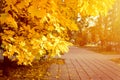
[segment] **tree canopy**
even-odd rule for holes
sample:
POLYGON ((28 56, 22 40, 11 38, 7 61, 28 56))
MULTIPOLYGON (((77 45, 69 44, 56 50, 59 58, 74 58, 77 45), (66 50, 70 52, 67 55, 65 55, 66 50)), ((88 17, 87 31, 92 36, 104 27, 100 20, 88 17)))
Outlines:
POLYGON ((82 16, 80 17, 89 16, 106 15, 108 11, 112 6, 114 2, 114 0, 66 0, 1 0, 1 4, 0 17, 0 26, 1 30, 0 34, 2 42, 1 46, 4 50, 4 51, 3 55, 8 57, 9 59, 18 61, 18 64, 28 65, 29 64, 36 58, 40 58, 44 56, 44 57, 49 58, 53 57, 56 55, 60 56, 61 53, 67 52, 69 48, 68 46, 72 45, 69 41, 68 31, 78 31, 79 29, 76 23, 76 20, 78 16, 78 13, 82 16))

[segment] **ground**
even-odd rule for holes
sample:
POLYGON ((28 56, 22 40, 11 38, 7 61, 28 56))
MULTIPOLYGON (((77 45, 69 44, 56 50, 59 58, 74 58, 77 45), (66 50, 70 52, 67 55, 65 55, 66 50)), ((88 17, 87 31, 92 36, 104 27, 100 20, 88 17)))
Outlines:
POLYGON ((60 59, 53 58, 55 59, 47 60, 39 61, 37 60, 33 62, 32 66, 24 66, 16 65, 16 63, 12 62, 14 63, 10 63, 12 64, 8 67, 7 71, 9 75, 7 76, 3 76, 2 73, 2 63, 0 63, 0 65, 1 75, 0 80, 47 80, 43 77, 46 75, 50 75, 49 74, 47 71, 47 70, 50 66, 50 65, 55 63, 56 64, 64 64, 64 60, 60 59))
MULTIPOLYGON (((120 62, 119 56, 117 56, 118 54, 115 54, 113 52, 104 52, 103 51, 101 52, 101 51, 98 51, 98 49, 97 48, 89 48, 87 47, 87 48, 84 47, 84 48, 76 48, 76 47, 71 48, 69 52, 65 54, 65 56, 63 55, 63 57, 62 58, 55 58, 50 60, 36 61, 33 63, 33 66, 18 66, 18 65, 12 63, 11 66, 8 67, 9 76, 6 77, 6 76, 4 76, 1 74, 0 80, 60 80, 61 79, 60 76, 61 76, 61 71, 63 73, 63 75, 66 74, 65 71, 67 71, 67 69, 69 69, 70 68, 70 70, 68 70, 70 72, 74 67, 76 67, 76 71, 78 70, 79 71, 79 69, 76 66, 78 66, 78 63, 83 65, 82 66, 85 66, 83 68, 80 69, 88 69, 86 71, 89 74, 89 67, 86 66, 89 64, 89 62, 94 61, 96 59, 96 61, 95 62, 97 62, 97 59, 96 58, 95 59, 90 57, 95 57, 97 55, 99 56, 98 52, 100 53, 100 56, 101 56, 101 54, 106 54, 107 55, 106 57, 104 56, 104 58, 103 57, 100 57, 98 58, 101 62, 106 62, 107 64, 109 63, 107 63, 108 61, 105 60, 105 59, 109 59, 109 61, 114 61, 115 63, 114 65, 116 64, 119 64, 117 62, 120 62), (79 62, 75 62, 75 61, 80 59, 80 61, 79 62), (66 65, 69 65, 67 66, 68 68, 65 68, 66 65), (79 56, 79 59, 78 58, 76 59, 76 57, 78 57, 79 56), (93 54, 93 55, 90 55, 90 54, 93 54), (88 62, 85 62, 85 61, 88 61, 88 62), (78 53, 80 53, 79 55, 78 53), (96 54, 94 54, 95 52, 96 54), (108 53, 110 53, 110 55, 108 53), (104 59, 103 61, 102 59, 104 59), (85 64, 83 62, 85 62, 85 64), (97 51, 97 54, 96 51, 97 51), (86 54, 86 53, 88 53, 86 54), (75 54, 73 55, 73 54, 75 54), (68 55, 66 56, 66 55, 68 55), (87 56, 89 56, 87 57, 87 56), (83 58, 81 59, 81 58, 83 58), (85 59, 85 61, 84 60, 85 59), (58 67, 59 66, 59 68, 58 67), (71 68, 73 68, 71 69, 71 68), (56 69, 58 69, 56 70, 56 69), (51 72, 53 72, 51 73, 51 72), (58 72, 56 73, 56 72, 58 72), (55 75, 55 74, 57 74, 55 75), (51 78, 52 77, 52 79, 51 78), (91 52, 92 51, 92 52, 91 52), (77 53, 77 54, 76 54, 77 53), (117 57, 116 56, 117 56, 117 57), (74 58, 75 58, 75 59, 74 58), (104 61, 105 60, 105 61, 104 61), (70 61, 70 62, 69 61, 70 61), (72 63, 71 63, 72 62, 72 63), (53 79, 54 78, 54 79, 53 79), (60 78, 60 79, 59 79, 60 78)), ((98 65, 97 65, 98 63, 94 64, 92 63, 93 65, 90 66, 92 69, 94 66, 93 65, 96 65, 101 68, 102 71, 102 68, 105 69, 103 68, 104 66, 103 67, 98 65)), ((0 64, 0 73, 2 73, 2 64, 0 64)), ((105 75, 107 74, 107 75, 110 75, 105 72, 102 73, 106 73, 105 75)), ((109 77, 107 77, 108 78, 108 80, 110 79, 111 80, 112 78, 111 79, 109 77)), ((94 76, 92 76, 90 75, 92 79, 94 76)), ((72 73, 67 75, 72 75, 72 73)), ((75 78, 70 80, 74 80, 75 78)), ((80 75, 83 75, 83 74, 80 74, 80 75)), ((102 80, 105 80, 105 79, 102 79, 102 80)), ((106 68, 106 70, 108 69, 106 68)), ((72 71, 74 73, 74 71, 72 71)), ((118 65, 115 65, 118 66, 118 65)), ((95 69, 96 67, 94 68, 95 69)), ((84 72, 84 71, 81 71, 84 72)), ((120 76, 120 75, 117 75, 120 76)), ((88 80, 88 79, 85 79, 88 80)), ((109 73, 109 71, 108 72, 109 73)), ((94 73, 92 72, 94 74, 94 73)), ((95 75, 97 75, 95 74, 95 75)), ((81 78, 82 79, 82 77, 81 78)), ((118 77, 118 78, 120 78, 118 77)), ((63 80, 65 80, 63 79, 63 80)), ((100 80, 98 79, 98 80, 100 80)), ((113 80, 115 80, 113 79, 113 80)), ((99 61, 98 61, 99 62, 99 61)), ((102 64, 102 63, 101 63, 102 64)), ((106 65, 105 65, 106 66, 106 65)), ((113 66, 113 65, 112 66, 113 66)), ((81 73, 81 72, 80 72, 81 73)), ((100 73, 101 73, 101 72, 100 73)), ((119 73, 119 72, 118 72, 119 73)), ((78 74, 79 74, 79 73, 78 74)), ((63 77, 63 76, 62 76, 63 77)), ((73 77, 72 77, 73 78, 73 77)), ((76 77, 77 78, 77 77, 76 77)), ((87 77, 86 77, 87 78, 87 77)), ((79 80, 79 79, 78 80, 79 80)), ((94 80, 94 79, 93 79, 94 80)), ((116 80, 117 80, 117 79, 116 80)))

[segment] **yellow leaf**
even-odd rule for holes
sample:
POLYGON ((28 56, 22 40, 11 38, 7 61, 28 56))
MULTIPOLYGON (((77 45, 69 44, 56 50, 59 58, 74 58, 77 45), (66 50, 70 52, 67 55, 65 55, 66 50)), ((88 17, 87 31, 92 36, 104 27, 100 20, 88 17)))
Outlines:
POLYGON ((1 15, 0 20, 1 24, 7 23, 6 24, 10 25, 10 27, 12 27, 16 29, 17 28, 18 28, 17 22, 15 20, 12 16, 6 13, 7 14, 1 14, 0 17, 1 15))

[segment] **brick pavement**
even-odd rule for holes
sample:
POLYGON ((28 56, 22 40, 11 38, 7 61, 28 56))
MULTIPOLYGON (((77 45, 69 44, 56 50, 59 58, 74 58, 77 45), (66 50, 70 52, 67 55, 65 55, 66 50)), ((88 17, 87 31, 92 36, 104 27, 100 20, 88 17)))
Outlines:
POLYGON ((54 64, 50 67, 48 71, 51 75, 52 76, 47 76, 48 80, 120 80, 120 65, 117 64, 109 60, 112 58, 120 58, 120 55, 104 55, 100 54, 87 50, 83 48, 71 47, 69 52, 62 56, 63 59, 65 59, 65 64, 57 65, 59 64, 54 64))

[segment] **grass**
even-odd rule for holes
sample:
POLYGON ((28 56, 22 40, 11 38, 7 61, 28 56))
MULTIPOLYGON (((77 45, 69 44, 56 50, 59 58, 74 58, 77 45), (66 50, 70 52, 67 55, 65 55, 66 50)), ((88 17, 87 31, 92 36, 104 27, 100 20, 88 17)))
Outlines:
POLYGON ((120 58, 114 58, 116 59, 112 59, 110 60, 120 65, 120 58))
POLYGON ((109 55, 115 55, 120 54, 114 51, 103 51, 99 53, 102 53, 100 54, 109 55))
POLYGON ((98 47, 82 47, 88 50, 96 52, 100 54, 107 55, 113 55, 120 54, 120 52, 107 50, 102 49, 98 47))

